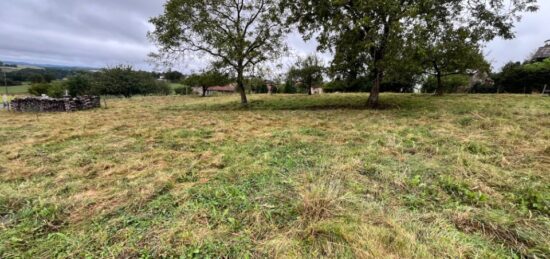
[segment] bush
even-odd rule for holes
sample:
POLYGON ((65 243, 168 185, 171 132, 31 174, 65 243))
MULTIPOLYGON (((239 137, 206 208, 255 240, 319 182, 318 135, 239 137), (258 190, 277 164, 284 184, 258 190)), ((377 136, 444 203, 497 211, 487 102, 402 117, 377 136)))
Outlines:
POLYGON ((513 63, 511 62, 505 65, 500 73, 493 75, 493 78, 497 86, 502 92, 513 93, 523 93, 542 92, 544 85, 550 85, 550 59, 546 59, 545 61, 528 64, 513 63))
POLYGON ((54 82, 47 84, 49 83, 44 83, 32 84, 28 91, 31 94, 36 96, 40 96, 44 94, 50 97, 55 98, 61 98, 65 95, 66 86, 65 82, 55 81, 54 82))
POLYGON ((144 89, 143 88, 143 93, 149 95, 171 95, 173 92, 173 90, 167 82, 163 81, 154 81, 152 85, 148 86, 144 89))
POLYGON ((68 89, 71 96, 89 95, 93 95, 93 89, 92 91, 93 81, 91 75, 82 73, 74 76, 69 77, 67 81, 66 82, 67 89, 68 89))
POLYGON ((282 86, 281 91, 281 93, 289 94, 293 94, 297 92, 297 89, 292 82, 287 82, 282 86))
POLYGON ((155 94, 160 95, 168 95, 172 93, 171 87, 165 82, 156 80, 151 73, 140 71, 134 71, 131 66, 117 66, 119 67, 104 69, 96 74, 92 91, 96 95, 111 95, 129 97, 136 95, 151 95, 155 94))
POLYGON ((475 84, 470 90, 471 93, 496 93, 498 92, 498 88, 496 87, 497 86, 480 83, 479 82, 475 84))
POLYGON ((30 86, 28 90, 28 93, 36 96, 40 96, 44 94, 48 94, 48 92, 50 85, 46 83, 35 83, 30 86))
MULTIPOLYGON (((469 86, 469 76, 465 75, 453 75, 447 76, 442 78, 442 82, 445 93, 456 93, 462 87, 469 86)), ((437 85, 437 79, 431 75, 427 80, 422 87, 422 93, 434 93, 436 89, 437 85)))
POLYGON ((174 89, 175 93, 178 95, 189 95, 193 94, 193 91, 191 87, 187 86, 182 86, 174 89))
POLYGON ((61 82, 57 81, 50 84, 49 85, 47 93, 48 96, 54 98, 62 98, 65 94, 66 86, 65 82, 61 82))
POLYGON ((324 89, 325 91, 329 93, 338 92, 345 92, 346 90, 346 84, 344 81, 340 80, 335 80, 325 84, 324 89))
POLYGON ((348 81, 348 80, 337 79, 327 83, 324 87, 325 91, 330 93, 331 92, 369 92, 372 87, 372 81, 367 77, 360 77, 356 79, 348 81))

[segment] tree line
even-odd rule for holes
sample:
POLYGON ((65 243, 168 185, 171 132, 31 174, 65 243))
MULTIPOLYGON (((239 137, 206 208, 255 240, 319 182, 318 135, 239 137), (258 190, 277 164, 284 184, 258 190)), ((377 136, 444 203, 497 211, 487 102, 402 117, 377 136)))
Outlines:
POLYGON ((39 96, 45 94, 51 97, 62 97, 67 93, 72 96, 89 95, 106 95, 130 97, 136 95, 168 95, 172 93, 172 89, 167 82, 157 80, 157 75, 153 73, 144 71, 136 71, 130 66, 124 66, 123 65, 110 68, 104 68, 97 72, 88 72, 84 71, 76 72, 72 75, 62 80, 58 80, 49 82, 34 82, 28 90, 30 94, 39 96))
POLYGON ((209 56, 214 67, 230 69, 235 77, 242 104, 247 105, 245 81, 257 65, 276 59, 285 53, 286 47, 284 41, 289 32, 296 28, 306 40, 315 38, 319 44, 319 51, 332 52, 334 57, 327 72, 336 82, 332 87, 358 85, 365 81, 371 81, 368 105, 375 108, 379 102, 379 94, 384 84, 389 81, 402 82, 417 80, 419 76, 431 75, 435 78, 436 94, 444 94, 443 83, 446 77, 464 73, 470 70, 482 70, 488 67, 481 52, 482 44, 497 37, 514 38, 513 26, 523 13, 537 10, 536 0, 436 0, 346 0, 342 1, 326 0, 311 1, 307 0, 207 0, 203 1, 185 0, 169 0, 164 7, 164 13, 150 20, 155 29, 149 33, 149 38, 157 44, 159 51, 150 56, 159 60, 166 60, 191 53, 209 56))

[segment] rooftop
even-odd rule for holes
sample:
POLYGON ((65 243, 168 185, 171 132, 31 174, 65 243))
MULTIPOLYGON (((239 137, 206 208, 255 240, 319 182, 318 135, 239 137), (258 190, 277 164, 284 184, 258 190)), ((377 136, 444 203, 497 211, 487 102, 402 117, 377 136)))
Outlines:
POLYGON ((542 47, 538 49, 538 50, 533 57, 533 60, 540 61, 541 61, 547 58, 550 58, 550 40, 548 40, 545 42, 545 46, 542 47))

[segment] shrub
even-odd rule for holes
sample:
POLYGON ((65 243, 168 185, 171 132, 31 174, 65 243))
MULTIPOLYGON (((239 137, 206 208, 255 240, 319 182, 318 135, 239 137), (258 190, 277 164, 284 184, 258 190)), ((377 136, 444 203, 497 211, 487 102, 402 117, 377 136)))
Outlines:
POLYGON ((94 82, 93 90, 92 92, 97 95, 112 95, 130 97, 134 95, 150 95, 154 94, 165 95, 171 94, 172 90, 167 83, 156 80, 151 73, 140 71, 134 71, 131 66, 118 66, 114 68, 107 68, 96 74, 94 82))
POLYGON ((50 85, 46 83, 35 83, 31 85, 28 90, 28 93, 36 96, 40 96, 44 94, 48 94, 48 92, 50 85))
MULTIPOLYGON (((445 93, 457 93, 460 87, 464 87, 469 85, 469 76, 465 75, 453 75, 447 76, 442 78, 442 82, 445 93)), ((437 85, 437 79, 433 76, 428 78, 422 87, 422 93, 431 93, 435 92, 437 85)))
POLYGON ((74 76, 69 77, 67 81, 66 82, 66 87, 69 92, 71 96, 88 95, 92 95, 93 93, 92 88, 93 84, 93 80, 90 75, 81 73, 74 76))
POLYGON ((287 82, 282 86, 281 91, 283 93, 289 94, 293 94, 297 92, 297 90, 295 86, 290 82, 287 82))
POLYGON ((143 90, 144 94, 155 95, 171 95, 173 92, 173 90, 167 82, 163 81, 154 81, 153 85, 147 87, 150 87, 143 90))
POLYGON ((36 96, 40 96, 44 94, 50 97, 56 98, 60 98, 64 96, 66 88, 66 86, 65 82, 55 81, 52 83, 40 83, 31 85, 31 86, 28 91, 31 94, 36 96))
POLYGON ((498 92, 498 88, 496 86, 487 84, 479 83, 479 82, 475 84, 470 90, 471 93, 496 93, 498 92))
POLYGON ((182 86, 174 89, 175 93, 178 95, 189 95, 193 94, 192 88, 188 86, 182 86))
POLYGON ((543 61, 529 64, 513 63, 511 62, 505 65, 500 73, 493 75, 494 80, 501 92, 514 93, 524 93, 541 92, 544 88, 544 86, 550 84, 550 58, 543 61))
POLYGON ((50 84, 49 85, 47 92, 47 94, 49 97, 58 98, 62 98, 65 94, 66 86, 65 82, 61 82, 57 81, 50 84))

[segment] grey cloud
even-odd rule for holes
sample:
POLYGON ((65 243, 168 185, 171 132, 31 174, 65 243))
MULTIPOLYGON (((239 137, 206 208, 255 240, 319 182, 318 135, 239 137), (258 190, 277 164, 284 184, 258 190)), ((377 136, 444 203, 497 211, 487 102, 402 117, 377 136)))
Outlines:
MULTIPOLYGON (((146 32, 152 29, 148 19, 161 13, 165 0, 0 0, 0 60, 8 60, 68 65, 91 66, 102 67, 121 63, 133 65, 140 68, 149 69, 154 68, 146 62, 147 54, 156 49, 146 38, 146 32)), ((517 38, 511 41, 496 40, 488 44, 486 48, 487 57, 492 61, 495 68, 499 68, 509 60, 523 60, 546 40, 550 38, 550 26, 543 26, 550 16, 550 1, 542 0, 540 13, 528 14, 517 27, 517 38)), ((292 50, 290 57, 283 59, 282 63, 290 63, 294 57, 315 53, 317 45, 315 41, 304 42, 297 33, 288 36, 287 43, 292 50)), ((195 57, 189 57, 175 68, 191 71, 200 69, 206 62, 195 57)), ((330 58, 330 53, 318 54, 327 62, 330 58)))

